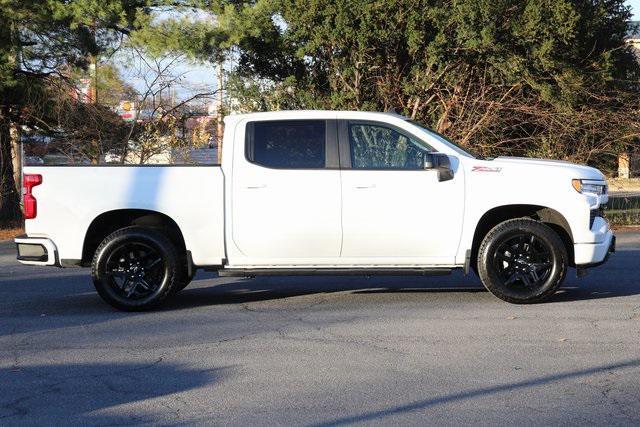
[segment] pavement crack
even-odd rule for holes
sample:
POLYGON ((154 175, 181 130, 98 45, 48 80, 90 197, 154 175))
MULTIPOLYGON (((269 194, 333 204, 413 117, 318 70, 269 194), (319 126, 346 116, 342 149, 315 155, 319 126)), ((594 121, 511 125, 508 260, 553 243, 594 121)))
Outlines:
POLYGON ((251 335, 242 335, 238 337, 235 337, 227 338, 215 341, 211 343, 217 345, 226 343, 231 342, 240 341, 245 339, 251 335))
POLYGON ((619 390, 616 387, 616 382, 617 380, 616 373, 609 371, 607 376, 599 386, 600 388, 600 392, 604 399, 611 404, 616 411, 630 421, 638 421, 634 414, 629 413, 629 412, 623 403, 619 399, 615 397, 615 392, 619 390))
POLYGON ((20 405, 30 399, 33 396, 23 396, 12 401, 6 404, 2 405, 2 409, 10 411, 11 413, 4 415, 0 415, 0 419, 6 419, 14 417, 23 417, 28 415, 28 410, 24 407, 20 405))
POLYGON ((277 331, 281 339, 300 342, 311 342, 323 344, 346 344, 366 347, 367 348, 374 349, 379 351, 391 353, 395 355, 405 355, 407 354, 395 348, 384 346, 368 340, 356 339, 352 337, 348 337, 325 332, 330 337, 307 337, 295 336, 287 333, 281 328, 277 330, 277 331))

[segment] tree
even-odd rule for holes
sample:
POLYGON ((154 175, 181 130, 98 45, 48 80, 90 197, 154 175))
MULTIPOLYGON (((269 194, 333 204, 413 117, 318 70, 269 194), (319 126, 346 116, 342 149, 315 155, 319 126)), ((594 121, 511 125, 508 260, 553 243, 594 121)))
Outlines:
POLYGON ((248 108, 310 108, 384 110, 393 107, 485 155, 508 154, 553 157, 600 164, 639 136, 638 63, 624 41, 630 13, 623 0, 399 0, 355 2, 351 0, 273 0, 227 5, 226 13, 234 17, 237 27, 251 29, 236 37, 239 61, 229 91, 248 108))
POLYGON ((30 99, 43 99, 34 92, 41 89, 44 95, 51 87, 49 83, 68 78, 63 71, 75 67, 85 68, 102 53, 118 45, 119 41, 133 29, 138 28, 139 17, 150 12, 152 6, 166 2, 115 0, 105 0, 98 2, 91 0, 49 0, 45 1, 27 0, 2 0, 0 6, 0 224, 4 225, 17 222, 20 217, 19 198, 15 183, 11 156, 17 133, 21 126, 36 116, 22 114, 30 107, 24 103, 30 99))
MULTIPOLYGON (((129 127, 109 105, 79 101, 73 94, 77 90, 74 81, 61 78, 50 78, 41 82, 41 87, 30 88, 24 92, 24 105, 20 118, 27 133, 34 133, 40 136, 46 136, 49 141, 44 154, 56 153, 64 157, 66 162, 98 164, 105 155, 113 151, 122 151, 126 143, 129 127)), ((25 146, 25 154, 29 155, 33 147, 25 146)))
POLYGON ((145 24, 132 34, 132 40, 144 46, 154 56, 184 54, 193 61, 212 64, 216 67, 216 90, 213 94, 217 97, 217 135, 218 159, 221 158, 223 119, 224 63, 234 57, 237 47, 248 37, 260 38, 266 34, 273 25, 272 17, 273 3, 268 0, 260 0, 256 2, 241 0, 196 1, 181 1, 178 7, 189 12, 181 15, 165 16, 161 19, 156 16, 148 16, 145 24))
MULTIPOLYGON (((98 64, 97 75, 98 76, 96 88, 98 95, 99 104, 113 108, 117 107, 122 100, 135 100, 138 94, 132 86, 123 80, 118 69, 113 63, 102 62, 98 64)), ((86 73, 78 73, 78 78, 86 73)))

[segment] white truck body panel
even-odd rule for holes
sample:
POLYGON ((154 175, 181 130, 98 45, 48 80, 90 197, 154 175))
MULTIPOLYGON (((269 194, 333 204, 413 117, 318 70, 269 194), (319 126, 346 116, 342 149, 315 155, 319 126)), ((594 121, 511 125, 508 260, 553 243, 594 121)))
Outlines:
POLYGON ((25 232, 30 237, 47 237, 55 243, 60 259, 81 259, 85 236, 90 225, 98 216, 111 211, 125 209, 142 209, 163 214, 174 220, 180 227, 187 247, 191 250, 194 263, 198 265, 219 265, 225 257, 224 244, 224 199, 222 170, 216 166, 172 167, 155 166, 151 167, 88 166, 84 167, 46 166, 42 167, 25 167, 25 173, 43 175, 43 184, 34 188, 33 193, 38 201, 38 217, 26 221, 25 232))
POLYGON ((224 266, 229 269, 284 268, 461 267, 465 264, 479 220, 494 208, 515 205, 534 205, 553 210, 566 219, 574 246, 575 264, 599 263, 606 255, 613 235, 605 221, 598 216, 590 227, 590 211, 607 202, 607 195, 581 194, 572 188, 573 178, 604 183, 604 176, 597 169, 563 162, 515 158, 475 159, 439 136, 414 125, 401 116, 378 113, 338 111, 283 111, 229 116, 225 120, 222 167, 116 167, 26 167, 25 174, 42 174, 43 184, 33 189, 39 208, 37 217, 26 221, 27 237, 45 238, 54 243, 59 259, 81 259, 88 226, 101 214, 121 209, 142 209, 166 215, 178 225, 195 266, 224 266), (249 122, 302 119, 370 121, 392 126, 449 157, 454 179, 439 182, 436 170, 362 170, 339 168, 311 169, 274 169, 251 163, 245 154, 245 128, 249 122))
POLYGON ((294 263, 300 265, 317 264, 320 259, 329 264, 338 264, 341 242, 341 212, 340 171, 327 169, 274 169, 256 165, 248 161, 244 153, 244 126, 237 126, 233 144, 231 180, 230 223, 228 241, 232 243, 229 258, 230 266, 264 266, 294 263))
POLYGON ((439 183, 436 171, 392 171, 344 170, 342 174, 343 212, 343 242, 341 254, 346 260, 368 258, 372 260, 387 259, 389 264, 453 265, 458 247, 464 210, 464 172, 458 170, 453 180, 439 183), (449 205, 442 205, 443 200, 449 201, 449 205))

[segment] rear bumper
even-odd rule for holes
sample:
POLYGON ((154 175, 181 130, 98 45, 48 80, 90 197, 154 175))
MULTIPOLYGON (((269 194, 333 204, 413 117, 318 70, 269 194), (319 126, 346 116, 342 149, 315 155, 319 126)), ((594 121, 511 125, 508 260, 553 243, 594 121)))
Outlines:
POLYGON ((20 236, 14 239, 17 251, 17 259, 20 263, 28 265, 51 266, 60 266, 57 248, 53 241, 47 238, 37 237, 30 237, 26 236, 20 236))

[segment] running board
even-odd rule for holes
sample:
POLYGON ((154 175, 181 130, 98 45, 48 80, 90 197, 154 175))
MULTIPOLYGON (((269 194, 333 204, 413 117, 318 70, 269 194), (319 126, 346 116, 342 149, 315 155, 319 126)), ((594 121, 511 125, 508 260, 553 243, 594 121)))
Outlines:
POLYGON ((385 275, 390 276, 441 276, 451 274, 452 268, 404 268, 396 269, 382 268, 364 269, 342 268, 290 268, 286 269, 270 268, 254 269, 227 268, 218 270, 219 277, 243 277, 266 276, 313 276, 317 275, 350 276, 381 276, 385 275))

